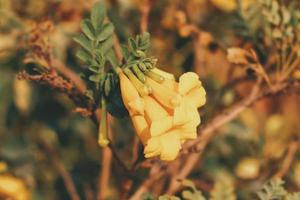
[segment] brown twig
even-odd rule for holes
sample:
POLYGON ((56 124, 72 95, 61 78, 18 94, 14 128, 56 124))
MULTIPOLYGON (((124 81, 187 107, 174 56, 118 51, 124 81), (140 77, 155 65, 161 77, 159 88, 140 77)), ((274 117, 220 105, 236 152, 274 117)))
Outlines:
POLYGON ((84 94, 86 90, 86 86, 82 79, 72 70, 64 65, 62 62, 57 59, 53 58, 51 61, 51 67, 52 67, 60 73, 65 77, 71 81, 78 89, 82 94, 84 94))
POLYGON ((139 187, 137 191, 133 194, 133 196, 128 199, 133 200, 139 200, 141 199, 141 195, 149 190, 149 186, 150 188, 154 182, 157 181, 162 178, 165 174, 165 168, 160 165, 154 165, 151 169, 149 174, 149 178, 144 181, 139 187))
POLYGON ((154 0, 143 0, 143 4, 141 6, 140 11, 141 15, 140 26, 140 32, 143 33, 147 31, 148 29, 148 21, 149 15, 153 1, 154 0))
POLYGON ((49 144, 44 141, 40 140, 40 143, 50 159, 53 165, 53 166, 60 175, 62 178, 68 192, 72 200, 80 200, 80 198, 70 173, 68 172, 60 160, 59 157, 54 149, 49 144))
POLYGON ((105 199, 107 195, 107 190, 109 185, 110 172, 111 168, 112 154, 111 149, 108 147, 106 147, 102 149, 102 153, 101 168, 101 172, 99 178, 98 185, 98 189, 97 200, 101 200, 105 199))
POLYGON ((292 141, 289 145, 287 152, 287 153, 284 159, 281 167, 277 173, 272 177, 274 178, 283 178, 285 176, 289 169, 292 163, 297 151, 299 147, 299 141, 292 141))
POLYGON ((53 159, 52 161, 55 169, 56 169, 61 176, 68 191, 70 195, 72 200, 80 200, 80 198, 78 192, 77 193, 75 185, 72 179, 70 174, 69 173, 59 160, 53 159))
MULTIPOLYGON (((265 90, 260 90, 261 79, 255 86, 249 96, 244 98, 241 102, 233 106, 229 109, 218 115, 211 120, 204 126, 199 130, 200 134, 197 139, 188 143, 184 148, 183 153, 188 153, 190 154, 179 156, 180 162, 184 162, 185 164, 180 170, 176 172, 177 177, 172 180, 184 179, 187 176, 197 163, 200 158, 202 154, 204 149, 212 138, 217 134, 216 130, 236 117, 246 108, 251 105, 255 102, 262 98, 277 94, 284 91, 290 87, 294 89, 299 90, 300 83, 297 81, 289 83, 283 83, 274 87, 272 91, 269 87, 265 90), (190 162, 185 162, 188 160, 190 162)), ((139 187, 132 197, 133 200, 138 199, 143 192, 149 191, 149 187, 153 184, 160 178, 168 174, 165 168, 155 165, 154 164, 153 168, 159 168, 158 173, 157 171, 156 176, 150 177, 139 187)), ((167 191, 170 193, 175 193, 180 187, 179 181, 171 183, 167 191)), ((172 168, 174 164, 170 163, 168 168, 172 168)))

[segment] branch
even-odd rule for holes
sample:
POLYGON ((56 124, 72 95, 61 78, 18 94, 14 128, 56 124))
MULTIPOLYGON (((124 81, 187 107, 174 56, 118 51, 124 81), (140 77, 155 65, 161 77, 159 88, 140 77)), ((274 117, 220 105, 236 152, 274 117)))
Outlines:
MULTIPOLYGON (((186 144, 183 148, 183 154, 178 158, 181 163, 185 163, 180 170, 176 172, 176 176, 173 180, 181 180, 185 178, 191 171, 197 163, 202 155, 203 151, 211 139, 217 134, 216 130, 236 117, 246 108, 251 105, 255 102, 262 98, 274 95, 283 92, 289 88, 299 91, 300 87, 300 82, 298 81, 282 83, 282 84, 276 86, 273 90, 269 89, 263 90, 263 91, 259 89, 261 80, 260 82, 259 80, 252 90, 251 94, 247 97, 246 97, 239 103, 233 106, 229 109, 216 116, 200 129, 198 138, 186 144)), ((140 186, 132 197, 132 200, 138 199, 142 193, 147 191, 150 189, 147 186, 154 184, 158 180, 157 176, 159 175, 161 177, 166 175, 169 173, 165 169, 160 167, 156 177, 150 177, 140 186)), ((177 191, 180 187, 179 181, 173 182, 170 185, 167 191, 171 194, 177 191)), ((168 168, 172 168, 174 161, 169 164, 168 168)), ((154 165, 155 168, 159 167, 159 166, 154 165)))
POLYGON ((286 157, 284 159, 281 167, 277 173, 272 177, 274 178, 281 178, 285 176, 289 169, 293 161, 299 147, 299 141, 294 141, 290 143, 289 146, 286 157))
POLYGON ((53 166, 60 175, 62 178, 68 192, 72 200, 80 200, 80 198, 73 181, 71 175, 66 169, 60 160, 57 154, 53 148, 54 147, 52 147, 44 141, 40 140, 39 142, 44 149, 46 153, 50 159, 53 165, 53 166))
POLYGON ((62 62, 57 59, 54 59, 54 57, 51 61, 51 67, 52 67, 60 73, 65 77, 71 81, 78 89, 82 94, 84 94, 86 90, 86 86, 82 79, 73 71, 69 68, 65 66, 62 62))
POLYGON ((101 167, 101 171, 98 182, 98 189, 97 200, 101 200, 106 198, 110 175, 111 168, 112 154, 111 150, 109 147, 105 147, 102 151, 102 158, 101 163, 102 163, 101 167))
POLYGON ((143 3, 140 9, 141 15, 140 28, 140 32, 143 33, 147 31, 148 29, 148 21, 149 15, 152 5, 154 1, 155 0, 143 0, 143 3))

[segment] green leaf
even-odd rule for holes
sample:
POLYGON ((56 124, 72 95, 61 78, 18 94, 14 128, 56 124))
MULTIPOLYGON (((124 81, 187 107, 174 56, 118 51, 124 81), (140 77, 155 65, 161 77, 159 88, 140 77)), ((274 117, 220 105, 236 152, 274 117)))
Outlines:
POLYGON ((299 200, 300 198, 300 192, 296 192, 298 193, 288 194, 285 199, 286 200, 299 200))
POLYGON ((150 34, 147 32, 143 33, 145 34, 139 35, 136 37, 136 44, 138 45, 138 49, 144 51, 146 51, 150 46, 150 34))
POLYGON ((211 198, 209 199, 212 200, 236 200, 236 196, 234 192, 234 186, 232 182, 230 181, 228 181, 218 180, 215 184, 213 189, 210 193, 211 198))
POLYGON ((100 72, 100 68, 97 66, 93 66, 95 65, 91 66, 88 68, 88 69, 93 72, 95 73, 99 73, 100 72))
POLYGON ((135 52, 137 50, 137 46, 135 40, 133 38, 129 38, 128 40, 129 48, 131 51, 131 52, 135 52))
POLYGON ((185 179, 182 181, 182 186, 185 187, 190 188, 195 191, 197 190, 194 184, 191 180, 185 179))
POLYGON ((94 40, 95 38, 94 29, 92 25, 90 20, 86 19, 84 20, 82 20, 80 26, 82 31, 90 40, 94 40))
POLYGON ((91 90, 86 90, 86 93, 85 94, 89 99, 94 100, 93 93, 93 91, 91 90))
POLYGON ((100 29, 103 23, 106 13, 105 7, 103 3, 97 2, 93 7, 91 13, 91 22, 96 32, 97 33, 100 29))
POLYGON ((104 25, 100 33, 97 37, 98 42, 99 41, 103 41, 112 36, 114 31, 114 27, 112 23, 108 23, 104 25))
POLYGON ((126 61, 129 59, 130 55, 130 54, 126 46, 125 45, 121 45, 121 51, 123 56, 126 61))
POLYGON ((78 35, 73 38, 75 42, 77 42, 79 44, 85 49, 91 53, 92 53, 93 49, 90 41, 85 35, 81 34, 79 35, 78 35))
POLYGON ((105 53, 106 55, 108 51, 112 48, 114 43, 113 42, 113 37, 109 37, 108 39, 104 41, 99 44, 99 49, 101 52, 101 53, 105 55, 105 53))
POLYGON ((108 60, 114 68, 120 67, 119 66, 119 62, 115 54, 113 49, 111 49, 107 54, 107 58, 108 60))
POLYGON ((150 43, 150 33, 149 32, 145 32, 142 36, 141 34, 141 41, 142 45, 144 45, 150 43))
POLYGON ((89 76, 89 79, 90 81, 98 83, 101 82, 101 74, 97 74, 89 76))
POLYGON ((265 184, 262 190, 263 191, 258 192, 257 194, 260 200, 282 200, 287 193, 283 187, 284 181, 280 180, 281 179, 277 179, 275 180, 271 180, 269 183, 265 184))
POLYGON ((86 63, 92 62, 90 61, 93 59, 91 55, 87 52, 86 51, 81 49, 81 50, 78 51, 76 55, 79 59, 86 63))
POLYGON ((182 181, 183 188, 184 187, 188 188, 182 192, 182 196, 184 199, 185 200, 205 200, 205 197, 203 196, 201 191, 197 189, 192 181, 186 179, 182 181))

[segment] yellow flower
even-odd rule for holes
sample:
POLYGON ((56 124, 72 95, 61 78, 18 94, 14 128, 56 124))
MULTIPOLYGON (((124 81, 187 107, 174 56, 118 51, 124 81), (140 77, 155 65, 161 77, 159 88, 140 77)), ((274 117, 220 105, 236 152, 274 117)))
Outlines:
POLYGON ((8 199, 23 200, 29 200, 29 193, 22 180, 19 179, 9 175, 0 175, 0 196, 4 197, 8 199))
POLYGON ((144 110, 144 103, 140 97, 138 91, 128 78, 123 72, 119 72, 120 84, 121 91, 124 104, 128 111, 130 115, 131 116, 141 114, 143 114, 144 110))
POLYGON ((149 133, 149 128, 147 123, 144 117, 144 103, 142 98, 140 97, 138 92, 134 85, 133 85, 129 79, 123 72, 119 72, 120 83, 121 93, 124 104, 128 111, 131 117, 132 122, 137 134, 143 143, 144 145, 150 136, 149 133))
POLYGON ((195 139, 197 136, 197 127, 200 123, 200 117, 197 109, 201 106, 205 104, 205 91, 199 79, 197 74, 190 72, 184 74, 179 78, 179 82, 176 82, 173 75, 156 68, 147 74, 146 81, 147 86, 151 88, 151 93, 147 95, 142 95, 138 91, 139 84, 134 84, 124 73, 119 73, 122 97, 125 105, 129 112, 135 129, 137 134, 145 146, 144 152, 146 158, 159 156, 161 160, 174 160, 178 154, 181 148, 181 144, 188 139, 195 139))
POLYGON ((160 156, 160 159, 163 160, 169 161, 174 160, 177 156, 181 148, 180 134, 178 130, 175 129, 168 132, 162 135, 155 137, 150 138, 144 150, 145 156, 147 158, 158 156, 160 156))

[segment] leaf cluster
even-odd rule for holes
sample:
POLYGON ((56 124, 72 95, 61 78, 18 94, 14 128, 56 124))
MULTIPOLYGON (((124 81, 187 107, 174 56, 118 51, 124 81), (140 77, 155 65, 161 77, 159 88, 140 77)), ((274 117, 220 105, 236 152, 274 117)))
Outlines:
MULTIPOLYGON (((105 7, 102 3, 98 2, 92 9, 91 14, 89 18, 83 20, 80 25, 82 33, 74 37, 74 39, 82 48, 77 53, 77 57, 81 60, 88 65, 88 80, 94 83, 94 87, 88 91, 87 95, 91 98, 95 99, 99 99, 99 95, 103 89, 104 83, 111 80, 113 80, 109 74, 110 77, 106 77, 105 72, 105 66, 109 63, 114 66, 117 65, 117 60, 115 55, 113 51, 113 40, 114 28, 113 24, 105 21, 106 13, 105 7)), ((107 83, 104 90, 107 92, 110 88, 107 88, 114 83, 107 83)))

